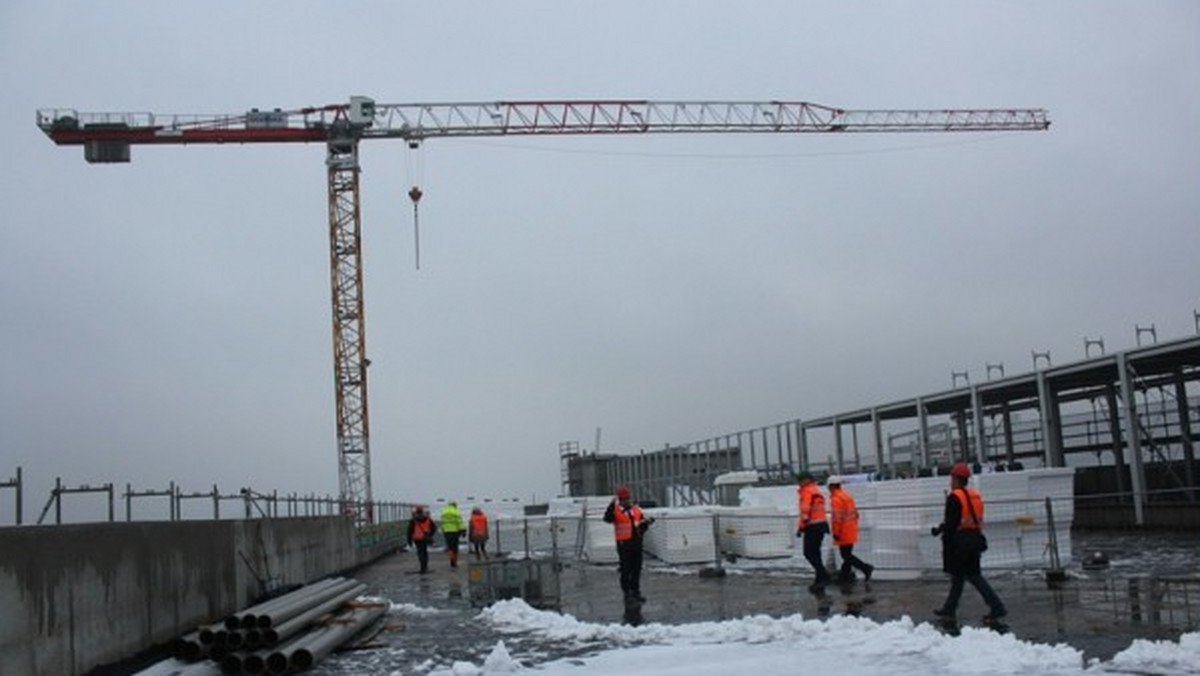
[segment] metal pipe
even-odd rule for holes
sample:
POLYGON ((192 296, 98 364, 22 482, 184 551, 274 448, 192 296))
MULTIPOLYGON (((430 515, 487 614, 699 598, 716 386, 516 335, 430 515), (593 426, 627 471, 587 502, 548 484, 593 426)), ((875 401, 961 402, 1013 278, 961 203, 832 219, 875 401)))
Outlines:
POLYGON ((313 607, 323 602, 359 585, 355 580, 346 580, 288 604, 271 609, 269 613, 257 615, 257 621, 259 629, 266 629, 276 626, 304 613, 313 607))
POLYGON ((226 627, 231 630, 249 626, 255 626, 254 622, 259 614, 266 611, 275 606, 285 604, 307 596, 346 578, 332 577, 299 588, 287 593, 240 610, 226 618, 224 622, 226 627), (251 621, 247 623, 248 617, 251 621))
POLYGON ((289 665, 293 670, 300 671, 308 669, 338 646, 344 643, 385 614, 387 606, 381 602, 354 608, 343 616, 338 616, 337 621, 309 634, 306 642, 294 650, 289 660, 289 665))
POLYGON ((327 613, 334 611, 342 605, 366 591, 367 585, 360 583, 354 587, 332 598, 281 624, 263 630, 262 634, 264 644, 273 645, 298 633, 318 618, 327 613))
POLYGON ((172 643, 172 653, 176 658, 188 661, 195 661, 199 659, 203 656, 204 649, 200 640, 200 630, 197 630, 176 639, 172 643))
POLYGON ((222 672, 226 674, 240 674, 242 670, 243 653, 232 652, 225 656, 219 661, 219 665, 222 672))
POLYGON ((211 645, 215 642, 216 633, 220 630, 224 628, 224 623, 218 622, 210 625, 202 626, 198 631, 198 638, 201 644, 206 646, 211 645))
POLYGON ((343 580, 339 575, 332 578, 325 578, 274 597, 240 610, 234 614, 240 627, 251 623, 245 622, 249 617, 251 621, 260 614, 278 606, 288 604, 312 594, 343 580))
POLYGON ((259 652, 254 652, 246 655, 242 663, 242 673, 249 675, 254 675, 266 673, 266 663, 265 656, 259 652))
POLYGON ((241 651, 229 653, 220 660, 219 665, 224 674, 247 674, 252 675, 264 673, 266 669, 265 664, 265 657, 260 652, 241 651))
POLYGON ((356 584, 354 580, 338 577, 327 580, 300 595, 285 599, 281 598, 278 603, 264 605, 257 613, 244 615, 242 620, 245 624, 261 629, 269 628, 273 622, 284 621, 273 619, 281 613, 289 613, 291 609, 296 607, 305 608, 319 603, 332 593, 336 593, 337 589, 356 584))

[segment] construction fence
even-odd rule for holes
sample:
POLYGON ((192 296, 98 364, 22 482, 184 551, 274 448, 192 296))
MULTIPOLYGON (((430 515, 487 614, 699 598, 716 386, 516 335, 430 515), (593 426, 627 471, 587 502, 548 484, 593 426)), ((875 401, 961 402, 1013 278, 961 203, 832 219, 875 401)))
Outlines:
MULTIPOLYGON (((644 513, 655 520, 645 534, 645 552, 666 565, 697 565, 721 567, 730 564, 768 567, 775 565, 808 567, 802 558, 795 513, 765 508, 743 507, 698 507, 690 508, 649 508, 644 513)), ((988 501, 985 530, 990 544, 983 557, 984 568, 1043 571, 1060 570, 1071 561, 1070 527, 1074 501, 1045 498, 988 501)), ((860 506, 859 535, 853 554, 875 566, 878 579, 906 579, 941 569, 942 540, 931 532, 942 520, 944 502, 860 506)), ((578 513, 494 518, 488 548, 492 556, 571 559, 600 564, 617 562, 611 525, 601 520, 606 501, 581 501, 578 513)), ((830 565, 841 565, 831 537, 824 537, 823 556, 830 565)))

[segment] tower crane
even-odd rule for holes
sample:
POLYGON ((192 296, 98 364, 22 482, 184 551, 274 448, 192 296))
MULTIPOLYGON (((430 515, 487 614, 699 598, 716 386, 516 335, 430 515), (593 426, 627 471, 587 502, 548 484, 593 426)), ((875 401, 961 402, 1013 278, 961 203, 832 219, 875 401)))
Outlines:
MULTIPOLYGON (((343 510, 359 523, 373 522, 370 452, 361 240, 359 143, 371 139, 401 139, 413 146, 431 138, 619 134, 768 133, 775 134, 1037 131, 1050 127, 1044 109, 849 110, 804 102, 750 101, 543 100, 470 103, 379 104, 369 97, 351 96, 348 102, 293 110, 259 110, 227 115, 158 114, 143 112, 97 113, 63 109, 37 110, 37 126, 57 145, 82 145, 88 163, 129 163, 131 145, 286 143, 325 143, 326 153, 339 492, 343 510)), ((415 207, 420 191, 409 191, 415 207)))

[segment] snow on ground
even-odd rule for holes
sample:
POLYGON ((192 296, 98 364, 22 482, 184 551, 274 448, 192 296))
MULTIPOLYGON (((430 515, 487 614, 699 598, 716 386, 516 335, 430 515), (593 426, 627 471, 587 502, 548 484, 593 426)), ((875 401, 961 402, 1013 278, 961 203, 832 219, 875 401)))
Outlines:
POLYGON ((1184 634, 1178 642, 1137 641, 1110 661, 1093 660, 1086 664, 1080 651, 1067 645, 1042 645, 1022 641, 984 629, 963 627, 959 636, 950 636, 925 623, 917 624, 907 617, 884 623, 845 615, 817 621, 797 615, 780 618, 757 616, 737 620, 676 625, 650 624, 639 626, 586 623, 567 615, 533 609, 519 599, 496 603, 481 612, 479 618, 504 633, 537 635, 555 641, 592 645, 599 642, 612 647, 588 657, 529 664, 510 655, 504 642, 500 640, 482 663, 455 662, 452 666, 431 668, 429 676, 476 676, 517 673, 587 675, 591 674, 721 676, 738 673, 793 674, 800 670, 873 676, 923 676, 927 674, 1056 675, 1130 673, 1175 676, 1200 673, 1200 633, 1184 634))

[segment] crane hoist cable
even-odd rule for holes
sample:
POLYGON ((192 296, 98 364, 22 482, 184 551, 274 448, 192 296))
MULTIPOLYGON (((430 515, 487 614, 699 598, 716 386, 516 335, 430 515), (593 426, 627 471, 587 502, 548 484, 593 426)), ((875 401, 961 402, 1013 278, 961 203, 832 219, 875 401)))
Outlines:
POLYGON ((414 185, 408 193, 413 206, 414 241, 415 266, 418 271, 420 268, 420 252, 419 221, 418 204, 423 193, 420 188, 414 185))
POLYGON ((414 249, 415 269, 420 270, 419 206, 423 192, 418 185, 422 182, 423 166, 423 156, 420 151, 420 142, 416 140, 410 140, 407 145, 410 151, 406 157, 406 168, 411 188, 408 193, 413 209, 414 241, 414 249))

